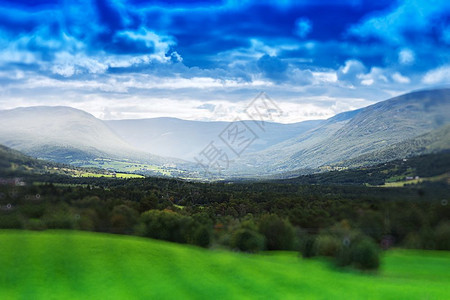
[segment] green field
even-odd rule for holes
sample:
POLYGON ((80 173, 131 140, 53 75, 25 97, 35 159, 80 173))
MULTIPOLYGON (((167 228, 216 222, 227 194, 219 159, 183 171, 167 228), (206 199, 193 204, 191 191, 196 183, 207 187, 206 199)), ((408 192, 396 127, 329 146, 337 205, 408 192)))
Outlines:
POLYGON ((66 231, 31 232, 2 230, 0 234, 0 299, 179 299, 184 298, 207 299, 233 299, 240 298, 283 299, 449 299, 450 265, 450 252, 392 250, 384 256, 381 270, 376 274, 337 270, 322 259, 303 260, 293 253, 281 253, 266 255, 249 255, 217 250, 208 250, 141 238, 66 231))
POLYGON ((111 174, 106 174, 96 173, 86 172, 84 173, 80 173, 79 177, 97 177, 122 178, 145 178, 145 176, 140 175, 136 174, 122 173, 115 173, 115 175, 111 174))

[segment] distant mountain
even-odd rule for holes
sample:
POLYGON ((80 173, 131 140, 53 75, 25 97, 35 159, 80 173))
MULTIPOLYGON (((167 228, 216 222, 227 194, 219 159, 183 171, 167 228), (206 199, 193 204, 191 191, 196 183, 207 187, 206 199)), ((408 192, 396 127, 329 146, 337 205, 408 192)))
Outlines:
MULTIPOLYGON (((373 165, 381 162, 450 149, 450 88, 416 92, 396 97, 358 110, 341 113, 325 121, 310 121, 292 124, 264 123, 264 131, 258 126, 262 123, 246 121, 247 126, 255 132, 256 139, 238 158, 232 157, 233 161, 220 177, 236 177, 241 178, 280 175, 289 177, 342 167, 373 165)), ((202 178, 203 168, 192 161, 211 141, 220 142, 221 133, 234 123, 226 122, 203 122, 164 118, 134 120, 102 121, 85 112, 67 107, 31 107, 0 111, 0 143, 34 157, 80 166, 161 176, 179 176, 185 178, 202 178)))
MULTIPOLYGON (((345 112, 327 120, 314 129, 262 151, 245 156, 233 164, 229 174, 250 175, 273 174, 287 172, 300 169, 313 169, 349 160, 375 151, 379 151, 397 143, 420 136, 450 123, 450 89, 441 89, 415 92, 397 97, 351 112, 345 112)), ((422 149, 418 151, 417 155, 422 153, 422 149)))
MULTIPOLYGON (((213 122, 193 121, 184 120, 173 118, 155 118, 151 119, 121 120, 105 121, 105 123, 126 142, 139 150, 163 156, 175 157, 191 161, 212 141, 217 140, 220 133, 228 127, 232 122, 223 122, 217 121, 213 122)), ((246 121, 246 124, 257 134, 258 138, 246 149, 246 153, 251 153, 269 148, 269 147, 299 135, 307 131, 316 127, 324 121, 321 120, 316 120, 290 124, 285 124, 266 122, 258 124, 264 126, 264 131, 261 131, 253 121, 246 121)))
POLYGON ((0 145, 0 177, 13 175, 17 174, 21 174, 28 171, 29 169, 33 169, 44 170, 44 166, 40 161, 27 156, 16 150, 0 145))
POLYGON ((365 166, 369 166, 398 159, 413 157, 424 154, 439 153, 450 149, 450 125, 446 125, 444 126, 417 137, 409 139, 403 141, 384 148, 380 150, 374 151, 340 163, 336 166, 351 168, 365 166))
POLYGON ((83 111, 68 107, 51 107, 39 106, 0 111, 0 143, 34 157, 59 162, 81 165, 85 162, 100 158, 129 159, 150 162, 156 164, 167 163, 167 159, 139 151, 126 143, 102 121, 83 111))

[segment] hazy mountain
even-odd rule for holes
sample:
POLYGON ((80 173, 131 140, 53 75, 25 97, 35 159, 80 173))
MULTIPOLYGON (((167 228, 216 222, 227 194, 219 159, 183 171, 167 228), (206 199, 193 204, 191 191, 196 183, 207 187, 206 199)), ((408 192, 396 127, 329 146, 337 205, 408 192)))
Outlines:
MULTIPOLYGON (((257 137, 240 158, 236 159, 222 174, 241 177, 280 174, 310 173, 328 166, 356 166, 374 164, 385 161, 448 149, 450 142, 450 89, 415 92, 390 99, 358 110, 342 113, 324 121, 310 121, 292 124, 264 123, 264 132, 254 121, 245 122, 255 133, 257 137)), ((34 157, 83 166, 125 170, 129 172, 139 171, 147 174, 182 176, 191 178, 200 176, 202 169, 197 165, 177 159, 170 159, 161 157, 177 157, 191 160, 211 142, 219 140, 219 135, 232 123, 188 121, 170 118, 110 121, 102 121, 83 111, 66 107, 31 107, 0 111, 0 143, 34 157)))
POLYGON ((0 111, 0 143, 34 157, 61 162, 76 163, 80 161, 92 160, 99 157, 106 158, 123 158, 143 160, 159 164, 163 163, 168 160, 156 156, 143 153, 130 146, 101 121, 90 114, 80 110, 68 107, 48 107, 40 106, 0 111))
MULTIPOLYGON (((152 119, 121 120, 105 121, 105 123, 125 141, 136 148, 140 150, 162 156, 170 156, 192 161, 210 142, 218 139, 219 134, 229 126, 231 122, 214 122, 192 121, 184 120, 173 118, 154 118, 152 119)), ((253 121, 246 121, 246 124, 257 134, 257 139, 246 149, 246 153, 250 153, 263 150, 281 142, 296 136, 318 126, 323 121, 308 121, 291 124, 283 124, 267 122, 262 123, 258 124, 265 127, 263 132, 253 121)))
POLYGON ((258 174, 265 173, 269 174, 280 173, 292 170, 316 168, 344 161, 388 147, 395 144, 421 135, 450 123, 450 89, 441 89, 415 92, 400 96, 351 112, 340 114, 327 120, 314 129, 288 140, 252 155, 244 156, 229 169, 231 174, 258 174))
POLYGON ((371 152, 343 162, 338 164, 338 166, 352 167, 369 166, 379 163, 391 161, 395 159, 399 159, 417 156, 417 155, 435 153, 441 152, 450 149, 450 125, 444 125, 444 126, 422 135, 392 145, 376 151, 371 152))

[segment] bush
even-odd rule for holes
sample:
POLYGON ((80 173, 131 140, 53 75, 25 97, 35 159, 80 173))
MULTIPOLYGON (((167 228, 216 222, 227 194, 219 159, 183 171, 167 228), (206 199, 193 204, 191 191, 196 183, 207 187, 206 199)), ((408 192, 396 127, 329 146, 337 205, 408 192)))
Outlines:
POLYGON ((305 236, 304 236, 300 242, 300 252, 301 252, 303 257, 305 258, 309 258, 315 256, 315 239, 313 236, 307 235, 305 236))
POLYGON ((335 264, 340 267, 343 267, 348 266, 352 264, 352 248, 347 244, 342 244, 337 252, 335 256, 335 264))
POLYGON ((366 270, 373 269, 377 269, 379 266, 379 248, 377 244, 371 239, 367 237, 363 237, 363 238, 352 241, 351 244, 343 244, 340 248, 335 257, 335 261, 336 265, 343 267, 344 266, 353 266, 360 269, 366 270))
POLYGON ((211 233, 209 229, 205 226, 198 226, 194 232, 192 240, 192 244, 205 248, 208 248, 210 244, 211 240, 211 233))
POLYGON ((370 239, 366 238, 357 243, 356 244, 351 251, 352 255, 352 262, 357 268, 362 269, 377 269, 380 263, 379 256, 379 249, 377 245, 370 239))
POLYGON ((352 266, 357 268, 366 270, 379 268, 379 257, 380 251, 379 246, 375 243, 373 239, 356 230, 352 230, 347 222, 341 222, 336 224, 327 230, 320 234, 316 238, 308 237, 302 244, 302 253, 304 257, 310 257, 316 255, 333 257, 336 265, 341 267, 348 266, 352 266))
POLYGON ((450 250, 450 222, 444 222, 437 226, 437 227, 435 231, 436 249, 439 250, 450 250))
POLYGON ((79 209, 77 214, 76 215, 76 229, 90 231, 101 230, 105 230, 99 226, 100 223, 98 215, 95 209, 89 208, 85 208, 83 209, 79 209))
POLYGON ((233 234, 231 243, 232 247, 241 251, 246 252, 253 252, 251 253, 257 252, 263 249, 264 245, 264 237, 257 232, 248 228, 240 228, 233 234))
POLYGON ((338 237, 326 234, 320 234, 316 239, 314 245, 314 249, 315 255, 322 256, 327 256, 332 257, 336 256, 337 253, 340 247, 342 242, 341 241, 338 237))
POLYGON ((131 208, 125 205, 118 205, 113 208, 112 214, 110 219, 111 225, 111 231, 114 233, 129 234, 133 232, 133 227, 137 224, 138 220, 138 212, 131 208))
POLYGON ((8 213, 0 212, 0 228, 3 229, 22 229, 23 227, 23 223, 21 219, 17 213, 8 213))
POLYGON ((51 210, 49 209, 42 218, 42 220, 45 224, 45 226, 49 229, 73 229, 75 226, 76 219, 75 215, 63 209, 59 209, 51 210))
POLYGON ((423 246, 422 239, 419 233, 415 232, 410 232, 405 238, 402 243, 402 246, 409 249, 423 249, 423 246))
POLYGON ((75 222, 74 217, 66 214, 56 214, 52 215, 47 215, 43 217, 43 222, 44 220, 45 226, 49 229, 73 229, 75 224, 75 222))
POLYGON ((31 218, 33 219, 29 219, 26 225, 26 229, 31 230, 45 230, 46 228, 46 227, 45 223, 41 220, 36 218, 31 218))
POLYGON ((188 231, 192 223, 192 218, 180 215, 171 211, 166 211, 150 210, 142 214, 141 219, 140 234, 147 237, 181 243, 187 243, 188 237, 188 231))
POLYGON ((270 215, 266 215, 261 218, 259 225, 259 231, 265 238, 266 242, 266 246, 268 250, 291 250, 293 246, 294 238, 294 229, 290 222, 282 219, 276 215, 272 214, 270 215))

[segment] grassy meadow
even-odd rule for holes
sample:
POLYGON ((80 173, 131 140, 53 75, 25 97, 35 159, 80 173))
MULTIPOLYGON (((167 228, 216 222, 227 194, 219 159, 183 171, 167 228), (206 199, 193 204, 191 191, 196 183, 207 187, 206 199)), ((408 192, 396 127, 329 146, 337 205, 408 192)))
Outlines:
POLYGON ((205 299, 234 299, 238 298, 257 299, 364 299, 449 299, 450 265, 450 252, 397 250, 391 250, 384 254, 380 271, 373 273, 336 269, 324 259, 304 259, 292 252, 277 252, 269 254, 252 255, 219 250, 205 250, 195 247, 135 237, 72 231, 50 231, 40 232, 1 230, 0 235, 0 299, 155 299, 178 299, 182 298, 205 299))

